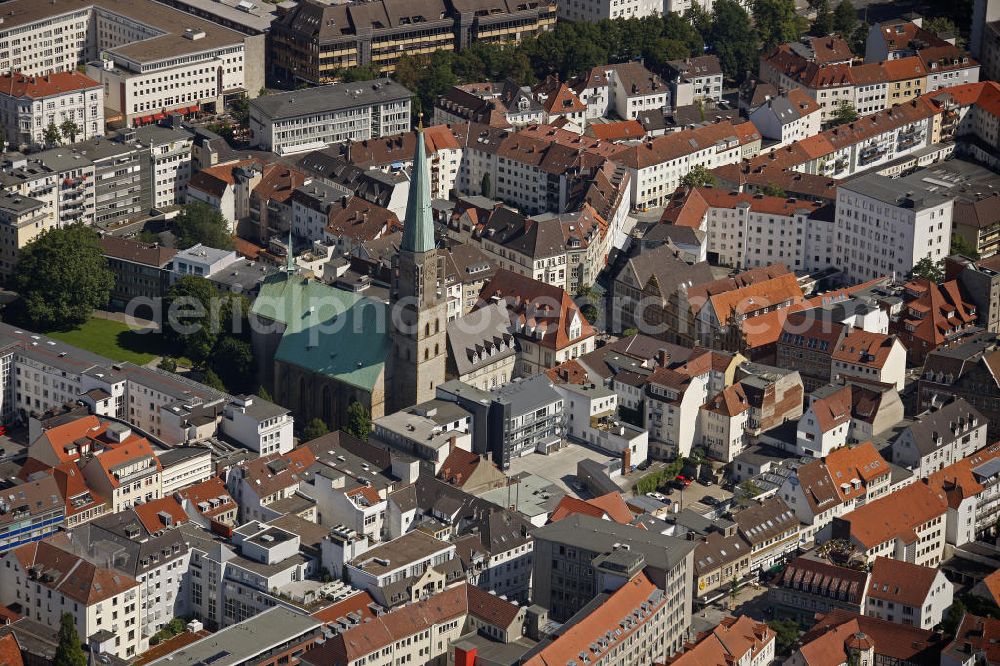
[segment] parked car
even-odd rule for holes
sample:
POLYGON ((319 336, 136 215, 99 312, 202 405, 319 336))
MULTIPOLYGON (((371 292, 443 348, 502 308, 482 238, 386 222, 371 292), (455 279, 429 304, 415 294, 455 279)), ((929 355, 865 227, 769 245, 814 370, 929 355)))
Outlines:
POLYGON ((683 485, 685 488, 691 485, 692 479, 683 475, 678 474, 674 480, 683 485))
POLYGON ((647 492, 646 496, 656 500, 661 501, 666 500, 666 497, 662 494, 658 492, 647 492))
POLYGON ((718 499, 712 496, 706 495, 701 498, 700 502, 708 506, 712 506, 712 507, 716 506, 720 503, 718 499))

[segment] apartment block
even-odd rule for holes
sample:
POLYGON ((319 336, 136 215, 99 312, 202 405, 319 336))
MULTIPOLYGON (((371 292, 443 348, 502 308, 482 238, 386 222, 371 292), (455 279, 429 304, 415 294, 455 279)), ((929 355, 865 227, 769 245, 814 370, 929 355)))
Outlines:
POLYGON ((735 125, 725 122, 684 130, 646 140, 639 145, 630 147, 615 157, 615 161, 624 166, 630 176, 632 206, 642 208, 664 205, 678 187, 684 175, 697 165, 710 169, 729 164, 738 164, 746 158, 757 155, 761 145, 761 136, 759 131, 750 121, 735 125))
MULTIPOLYGON (((663 631, 662 648, 666 656, 680 651, 691 619, 694 543, 632 526, 619 524, 587 515, 576 514, 536 530, 533 535, 535 541, 533 578, 534 584, 533 602, 549 609, 550 616, 558 621, 566 622, 585 609, 594 597, 604 591, 605 580, 610 579, 604 572, 614 570, 619 579, 640 574, 665 595, 666 605, 669 609, 660 625, 663 631)), ((576 645, 576 652, 585 647, 576 645)))
POLYGON ((869 502, 841 517, 834 517, 832 525, 832 539, 845 539, 859 548, 866 562, 871 562, 880 555, 924 566, 936 567, 943 561, 946 538, 947 503, 943 495, 923 483, 919 482, 904 487, 874 501, 869 502), (886 520, 886 516, 892 516, 893 520, 886 520))
POLYGON ((370 6, 330 5, 314 0, 310 0, 280 13, 270 29, 274 69, 279 76, 291 83, 304 82, 316 85, 334 82, 339 70, 361 65, 376 65, 382 74, 394 72, 399 56, 404 52, 425 54, 440 50, 460 50, 475 41, 499 43, 514 42, 554 28, 556 17, 556 3, 545 2, 530 6, 518 5, 501 0, 476 0, 470 1, 434 0, 415 6, 405 0, 381 0, 370 6))
POLYGON ((127 659, 137 656, 141 651, 142 630, 140 608, 144 602, 144 588, 133 578, 108 567, 93 564, 72 551, 71 543, 65 535, 55 535, 42 541, 21 546, 7 553, 0 571, 0 600, 5 605, 17 604, 34 620, 46 626, 53 632, 58 631, 63 613, 68 611, 73 615, 81 641, 94 648, 127 659))
POLYGON ((872 565, 864 615, 924 629, 931 629, 939 624, 953 601, 954 591, 953 585, 939 568, 918 565, 886 557, 876 557, 872 565))
POLYGON ((912 470, 922 478, 953 464, 985 446, 987 442, 987 424, 985 419, 962 398, 956 398, 919 414, 911 421, 906 423, 904 428, 891 445, 893 462, 912 470))
POLYGON ((20 71, 0 76, 0 120, 7 143, 13 147, 45 145, 44 133, 51 124, 60 129, 65 122, 74 123, 78 130, 76 136, 62 137, 68 143, 104 135, 104 91, 98 82, 74 71, 69 71, 29 77, 20 71))

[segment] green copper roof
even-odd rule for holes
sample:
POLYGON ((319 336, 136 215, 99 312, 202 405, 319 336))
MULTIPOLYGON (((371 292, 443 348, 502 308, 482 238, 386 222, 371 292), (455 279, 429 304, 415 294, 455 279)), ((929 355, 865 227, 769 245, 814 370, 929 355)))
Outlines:
POLYGON ((296 276, 275 275, 265 281, 251 311, 256 316, 283 323, 286 327, 275 356, 277 360, 328 376, 366 391, 373 391, 382 376, 392 347, 389 331, 390 320, 388 306, 379 301, 296 276))
POLYGON ((425 148, 425 142, 422 128, 418 128, 416 145, 410 183, 401 249, 416 253, 428 252, 434 248, 434 225, 431 210, 430 180, 425 148))

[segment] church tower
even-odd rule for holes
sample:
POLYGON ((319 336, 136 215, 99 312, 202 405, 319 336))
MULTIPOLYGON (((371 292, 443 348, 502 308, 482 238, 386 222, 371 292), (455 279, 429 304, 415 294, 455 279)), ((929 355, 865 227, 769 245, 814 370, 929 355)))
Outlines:
POLYGON ((416 143, 401 247, 393 265, 390 301, 393 351, 386 383, 387 401, 391 412, 435 398, 437 386, 445 381, 447 304, 444 295, 444 264, 435 247, 434 226, 431 210, 430 180, 422 124, 417 129, 416 143))

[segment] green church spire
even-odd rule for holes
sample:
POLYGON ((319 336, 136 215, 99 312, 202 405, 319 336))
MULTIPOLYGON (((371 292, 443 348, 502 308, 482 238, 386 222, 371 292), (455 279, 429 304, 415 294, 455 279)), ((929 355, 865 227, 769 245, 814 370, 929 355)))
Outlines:
POLYGON ((416 144, 403 232, 402 250, 417 253, 424 253, 434 249, 434 225, 431 209, 430 178, 425 149, 425 144, 421 114, 416 135, 416 144))

